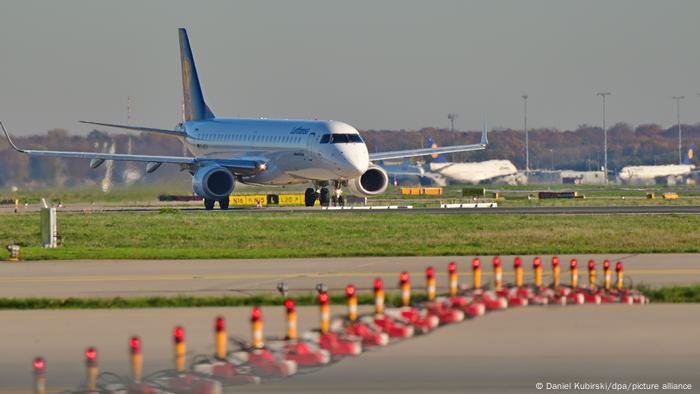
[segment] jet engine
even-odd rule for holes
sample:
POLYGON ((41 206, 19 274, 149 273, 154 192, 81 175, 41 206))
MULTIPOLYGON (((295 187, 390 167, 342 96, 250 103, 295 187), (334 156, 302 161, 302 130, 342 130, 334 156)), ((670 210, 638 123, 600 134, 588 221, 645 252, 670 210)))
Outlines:
POLYGON ((361 176, 348 181, 348 189, 354 196, 363 197, 375 196, 385 192, 389 183, 389 179, 387 174, 383 168, 374 165, 370 165, 366 172, 361 176))
POLYGON ((197 169, 193 176, 192 181, 193 190, 197 195, 208 199, 219 200, 229 196, 233 191, 235 184, 235 179, 231 172, 222 166, 216 165, 207 165, 197 169))

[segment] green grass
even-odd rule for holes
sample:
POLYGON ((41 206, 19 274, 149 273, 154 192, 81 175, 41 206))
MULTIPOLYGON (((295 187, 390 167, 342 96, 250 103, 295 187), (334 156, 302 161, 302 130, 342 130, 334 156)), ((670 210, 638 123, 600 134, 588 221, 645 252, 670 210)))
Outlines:
MULTIPOLYGON (((665 186, 661 185, 640 186, 634 185, 568 185, 559 184, 547 185, 522 185, 514 186, 489 184, 472 186, 444 186, 442 196, 405 196, 400 194, 400 187, 390 186, 385 194, 369 199, 370 203, 381 204, 387 201, 412 204, 418 206, 430 205, 435 206, 441 201, 463 201, 462 188, 485 188, 489 197, 492 192, 498 192, 505 198, 498 201, 503 206, 546 206, 599 205, 677 205, 700 204, 700 186, 690 185, 665 186), (580 199, 562 200, 527 200, 527 194, 536 195, 538 191, 551 191, 577 191, 586 196, 585 200, 580 199), (677 192, 681 197, 677 200, 661 200, 661 194, 665 192, 677 192), (657 200, 645 200, 646 192, 656 192, 657 200)), ((38 204, 43 196, 53 202, 61 201, 67 204, 85 203, 116 204, 129 206, 162 205, 158 200, 160 194, 191 195, 191 183, 187 180, 165 183, 125 185, 117 185, 108 193, 103 193, 97 185, 58 188, 54 187, 26 189, 14 192, 6 188, 0 188, 0 200, 19 198, 22 203, 38 204)), ((236 188, 236 194, 269 193, 303 193, 306 185, 293 185, 285 188, 265 187, 239 184, 236 188)))
MULTIPOLYGON (((521 185, 517 186, 495 185, 464 186, 470 188, 486 188, 486 197, 482 201, 497 201, 500 207, 541 207, 562 206, 566 207, 577 206, 613 206, 700 205, 700 187, 693 185, 679 185, 671 187, 660 185, 643 186, 631 185, 568 185, 556 184, 554 185, 521 185), (539 191, 577 191, 586 198, 566 199, 546 199, 540 200, 536 198, 539 191), (673 200, 664 200, 661 195, 666 192, 676 192, 680 198, 673 200), (656 193, 656 199, 652 200, 645 198, 648 192, 656 193), (501 197, 498 201, 492 198, 493 192, 499 192, 501 197), (528 201, 528 195, 534 196, 528 201)), ((461 191, 463 186, 445 186, 441 196, 428 196, 424 195, 412 196, 400 194, 400 188, 390 187, 384 195, 370 199, 373 204, 411 204, 418 207, 429 206, 435 206, 442 202, 467 202, 472 200, 462 197, 461 191)))
MULTIPOLYGON (((250 296, 181 296, 167 297, 161 296, 124 298, 120 297, 108 298, 0 298, 0 310, 28 310, 51 309, 125 309, 158 308, 209 307, 234 307, 283 305, 284 298, 278 295, 254 295, 250 296)), ((317 305, 317 295, 313 294, 292 296, 298 306, 317 305)), ((400 294, 386 294, 386 305, 400 305, 400 294)), ((371 294, 358 294, 358 303, 367 305, 373 304, 374 300, 371 294)), ((344 294, 331 294, 331 304, 343 304, 347 302, 344 294)), ((412 299, 419 302, 425 300, 425 294, 414 294, 412 299)))
MULTIPOLYGON (((284 298, 278 295, 263 295, 237 296, 181 296, 167 297, 161 296, 124 298, 120 297, 108 298, 0 298, 0 310, 30 310, 53 309, 129 309, 152 308, 220 307, 273 306, 283 304, 284 298)), ((654 288, 642 286, 636 287, 650 298, 651 302, 662 303, 695 303, 700 302, 700 284, 695 285, 654 288)), ((317 305, 317 297, 314 293, 290 297, 300 306, 317 305)), ((400 305, 400 293, 390 293, 386 295, 386 306, 400 305)), ((362 293, 357 295, 359 304, 364 305, 370 305, 374 302, 372 294, 362 293)), ((347 302, 344 294, 331 294, 331 304, 343 304, 347 302)), ((416 302, 424 301, 427 297, 422 293, 412 294, 412 300, 416 302)))
POLYGON ((639 289, 647 295, 652 302, 673 303, 696 303, 700 302, 700 284, 684 286, 672 286, 657 288, 644 287, 640 286, 639 289))
POLYGON ((517 254, 700 252, 700 215, 534 215, 510 214, 488 215, 446 215, 419 213, 303 213, 187 212, 165 210, 151 213, 58 213, 58 229, 64 245, 56 249, 40 248, 39 213, 8 214, 0 215, 0 246, 18 242, 22 247, 22 258, 29 260, 62 259, 167 259, 212 258, 277 258, 300 257, 517 254))

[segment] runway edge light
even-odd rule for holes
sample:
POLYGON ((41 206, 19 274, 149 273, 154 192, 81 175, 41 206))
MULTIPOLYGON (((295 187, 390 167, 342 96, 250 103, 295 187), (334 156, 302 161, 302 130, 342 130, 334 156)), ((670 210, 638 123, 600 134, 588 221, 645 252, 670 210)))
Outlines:
POLYGON ((175 370, 179 372, 185 371, 186 361, 186 353, 185 332, 183 326, 178 326, 174 328, 173 335, 174 343, 175 363, 175 370))
POLYGON ((41 357, 36 357, 33 361, 34 388, 34 394, 46 394, 46 365, 45 360, 41 357))
POLYGON ((87 390, 91 391, 95 391, 97 386, 98 367, 97 352, 96 347, 88 347, 85 352, 86 370, 86 382, 87 390))

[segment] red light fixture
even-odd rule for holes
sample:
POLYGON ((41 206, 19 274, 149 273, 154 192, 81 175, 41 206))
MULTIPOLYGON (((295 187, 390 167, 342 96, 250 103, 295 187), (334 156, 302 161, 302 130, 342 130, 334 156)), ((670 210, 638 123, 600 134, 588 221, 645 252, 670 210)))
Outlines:
POLYGON ((383 289, 383 280, 380 278, 376 278, 374 281, 374 289, 375 291, 383 289))
POLYGON ((251 321, 259 321, 262 317, 262 312, 260 308, 258 307, 253 307, 251 311, 251 321))
POLYGON ((324 292, 320 292, 322 293, 319 293, 319 300, 320 304, 326 304, 329 302, 329 298, 328 293, 324 292))
POLYGON ((91 363, 95 361, 97 357, 97 351, 94 347, 90 347, 86 349, 85 354, 86 360, 91 363))
POLYGON ((182 326, 176 326, 173 332, 173 335, 175 343, 180 343, 184 342, 184 338, 185 334, 184 329, 182 326))
POLYGON ((557 256, 553 256, 551 262, 553 267, 559 266, 560 262, 558 257, 557 256))
POLYGON ((132 354, 139 354, 141 351, 141 342, 139 337, 137 336, 132 336, 130 339, 130 349, 132 354))
POLYGON ((592 259, 588 261, 588 269, 590 270, 594 270, 595 268, 595 264, 594 259, 593 261, 592 259))
POLYGON ((501 265, 501 258, 498 256, 494 256, 493 259, 493 266, 496 267, 500 267, 501 265))
POLYGON ((287 311, 290 312, 294 311, 296 306, 294 300, 290 299, 286 299, 284 303, 284 305, 287 311))
POLYGON ((402 284, 410 282, 409 281, 409 276, 408 272, 404 271, 405 272, 401 272, 400 277, 400 281, 402 284))
POLYGON ((451 275, 452 274, 456 273, 457 269, 457 266, 455 262, 450 262, 448 265, 448 271, 451 275))
POLYGON ((345 290, 346 294, 347 297, 351 297, 355 296, 356 292, 354 285, 350 284, 348 285, 347 285, 345 290))
POLYGON ((537 268, 541 267, 542 263, 541 264, 541 259, 538 255, 538 257, 535 257, 533 261, 533 267, 537 268))
POLYGON ((516 257, 514 260, 514 267, 516 268, 520 268, 522 265, 522 261, 520 257, 516 257))
POLYGON ((223 317, 218 317, 216 318, 215 327, 215 331, 217 332, 221 332, 225 330, 225 321, 223 317))
POLYGON ((572 259, 570 262, 570 268, 573 269, 577 267, 577 263, 578 264, 576 259, 572 259))
POLYGON ((619 272, 623 270, 623 264, 621 262, 617 262, 616 265, 616 271, 619 272))
POLYGON ((472 265, 473 269, 477 269, 480 268, 481 264, 480 259, 478 258, 474 258, 472 262, 472 265))
POLYGON ((45 367, 45 362, 43 358, 39 357, 36 357, 33 362, 33 366, 35 370, 43 370, 45 367))
POLYGON ((435 272, 433 267, 432 266, 428 266, 430 267, 426 268, 426 272, 425 270, 426 276, 427 278, 431 279, 435 277, 435 272))

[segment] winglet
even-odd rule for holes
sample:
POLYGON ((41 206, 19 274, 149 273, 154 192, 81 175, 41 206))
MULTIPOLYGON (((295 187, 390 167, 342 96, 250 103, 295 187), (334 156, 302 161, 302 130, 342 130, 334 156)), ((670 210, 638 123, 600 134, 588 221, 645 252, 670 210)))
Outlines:
POLYGON ((483 118, 482 130, 482 134, 480 144, 485 146, 488 145, 488 137, 487 120, 485 115, 483 118))
POLYGON ((10 136, 4 126, 1 120, 0 122, 0 126, 2 129, 8 141, 13 148, 15 150, 23 153, 24 151, 16 146, 12 140, 10 136))

